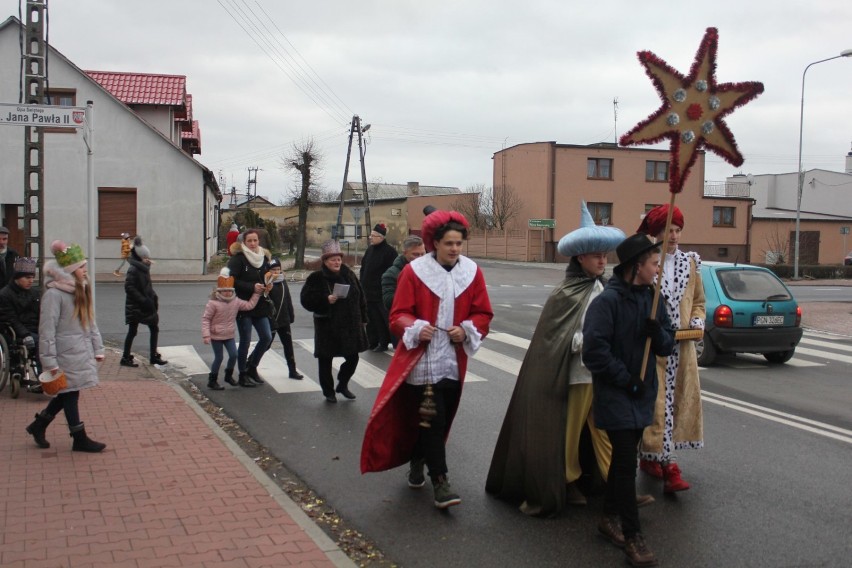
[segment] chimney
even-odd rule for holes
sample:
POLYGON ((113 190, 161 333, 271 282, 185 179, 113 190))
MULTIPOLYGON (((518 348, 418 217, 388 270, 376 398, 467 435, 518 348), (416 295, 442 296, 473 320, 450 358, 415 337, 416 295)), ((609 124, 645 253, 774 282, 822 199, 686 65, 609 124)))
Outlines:
MULTIPOLYGON (((419 195, 419 182, 415 181, 407 182, 407 196, 415 196, 419 195)), ((849 158, 846 159, 849 160, 849 158)))
POLYGON ((845 172, 848 174, 852 174, 852 150, 850 150, 850 152, 846 154, 845 172))

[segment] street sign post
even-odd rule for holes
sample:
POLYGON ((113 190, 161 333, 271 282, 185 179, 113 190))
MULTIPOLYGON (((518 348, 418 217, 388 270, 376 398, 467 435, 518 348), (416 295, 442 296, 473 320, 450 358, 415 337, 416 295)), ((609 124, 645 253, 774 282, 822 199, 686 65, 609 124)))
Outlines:
POLYGON ((555 219, 529 219, 528 224, 529 228, 548 228, 552 229, 555 228, 555 219))

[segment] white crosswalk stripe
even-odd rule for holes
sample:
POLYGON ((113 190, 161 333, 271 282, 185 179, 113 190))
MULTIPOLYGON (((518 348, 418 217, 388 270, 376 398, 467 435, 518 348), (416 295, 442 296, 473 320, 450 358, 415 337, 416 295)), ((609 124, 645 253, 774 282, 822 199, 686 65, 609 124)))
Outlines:
MULTIPOLYGON (((492 331, 469 364, 466 382, 481 382, 500 380, 514 380, 517 376, 530 340, 506 332, 492 331)), ((304 380, 293 380, 288 377, 289 373, 285 359, 276 349, 266 353, 259 368, 260 374, 275 391, 282 394, 320 391, 313 352, 313 339, 294 340, 298 358, 305 362, 309 356, 312 363, 299 371, 305 375, 304 380)), ((807 331, 794 356, 785 366, 795 368, 803 368, 824 366, 832 362, 847 364, 852 361, 852 346, 818 333, 807 331)), ((172 367, 187 375, 207 375, 209 371, 209 362, 212 358, 212 350, 201 355, 192 345, 162 346, 159 351, 172 367)), ((366 389, 378 389, 381 385, 393 352, 388 350, 383 358, 371 354, 361 357, 353 382, 366 389)), ((719 357, 715 367, 709 369, 701 368, 703 372, 711 372, 715 369, 728 369, 763 371, 770 372, 782 367, 769 364, 761 355, 742 354, 735 357, 719 357)), ((343 360, 337 357, 333 362, 333 369, 338 372, 343 360)))

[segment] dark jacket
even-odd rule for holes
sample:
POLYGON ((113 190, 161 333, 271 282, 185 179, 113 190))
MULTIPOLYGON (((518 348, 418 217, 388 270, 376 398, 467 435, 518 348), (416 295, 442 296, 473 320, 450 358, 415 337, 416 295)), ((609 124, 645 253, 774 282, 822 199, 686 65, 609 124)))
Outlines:
POLYGON ((647 286, 631 286, 618 276, 612 276, 602 294, 592 301, 586 314, 583 330, 583 362, 592 375, 594 395, 593 404, 595 423, 599 429, 609 430, 641 429, 652 423, 658 385, 654 355, 668 356, 674 348, 674 334, 662 300, 658 304, 657 319, 661 324, 661 332, 651 340, 651 353, 644 374, 645 394, 639 399, 631 398, 626 389, 631 377, 639 376, 646 342, 645 323, 650 314, 653 300, 653 289, 647 286))
POLYGON ((12 281, 14 273, 14 263, 19 256, 17 252, 10 248, 8 248, 5 257, 5 262, 0 262, 0 289, 12 281))
POLYGON ((365 326, 367 320, 366 313, 366 303, 361 285, 354 272, 345 263, 337 274, 332 273, 325 266, 309 275, 301 291, 301 303, 303 307, 314 314, 315 341, 314 346, 314 356, 320 358, 351 355, 364 351, 368 348, 365 326), (350 285, 348 296, 337 300, 333 305, 328 302, 328 298, 336 282, 350 285))
POLYGON ((383 296, 381 279, 385 271, 392 266, 398 255, 397 251, 384 240, 379 244, 368 247, 363 257, 359 277, 368 302, 382 302, 383 296))
POLYGON ((13 279, 8 285, 0 289, 0 322, 8 324, 13 328, 16 336, 19 340, 34 333, 38 334, 40 306, 40 294, 34 287, 27 290, 20 287, 13 279))
POLYGON ((153 287, 150 272, 150 266, 131 256, 128 260, 130 266, 127 271, 125 281, 126 302, 125 307, 125 324, 134 323, 148 325, 158 325, 158 297, 153 287))
POLYGON ((273 284, 268 296, 273 308, 270 317, 271 330, 282 329, 287 329, 294 321, 294 310, 290 291, 286 281, 283 280, 279 283, 273 284))
POLYGON ((396 290, 398 277, 401 271, 408 262, 405 256, 400 254, 393 263, 383 274, 381 278, 382 296, 382 300, 385 307, 390 310, 396 290))
MULTIPOLYGON (((234 277, 234 286, 237 297, 244 300, 249 300, 254 292, 255 283, 265 284, 265 275, 268 271, 269 256, 265 255, 264 260, 260 267, 253 267, 240 249, 236 253, 237 247, 231 247, 232 255, 227 266, 230 271, 230 276, 234 277)), ((272 315, 271 303, 262 298, 252 310, 239 312, 238 319, 244 317, 268 317, 272 315)))

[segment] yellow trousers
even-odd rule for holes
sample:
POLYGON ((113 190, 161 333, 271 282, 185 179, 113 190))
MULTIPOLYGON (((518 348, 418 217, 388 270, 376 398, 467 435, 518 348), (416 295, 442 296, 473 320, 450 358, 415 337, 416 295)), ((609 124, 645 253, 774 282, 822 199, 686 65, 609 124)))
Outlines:
POLYGON ((612 454, 612 448, 606 432, 595 427, 592 407, 593 391, 592 383, 569 385, 568 406, 565 445, 566 482, 571 483, 579 479, 582 473, 579 461, 579 446, 583 425, 588 424, 595 456, 602 477, 605 481, 608 475, 612 454))

